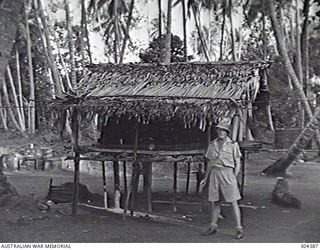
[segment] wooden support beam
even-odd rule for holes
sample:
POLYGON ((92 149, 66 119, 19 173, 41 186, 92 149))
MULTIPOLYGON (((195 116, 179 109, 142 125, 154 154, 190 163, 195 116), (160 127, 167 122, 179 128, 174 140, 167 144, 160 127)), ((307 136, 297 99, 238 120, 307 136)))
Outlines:
POLYGON ((187 164, 187 176, 186 185, 186 189, 185 193, 188 194, 189 190, 190 182, 191 168, 191 163, 189 162, 185 163, 187 164))
POLYGON ((107 208, 108 208, 108 203, 107 199, 108 199, 107 193, 107 189, 106 176, 105 162, 103 160, 102 165, 102 169, 103 181, 103 185, 104 201, 104 207, 107 208))
POLYGON ((178 166, 177 162, 174 162, 174 168, 173 185, 173 209, 175 213, 177 210, 176 203, 177 205, 177 180, 178 166))

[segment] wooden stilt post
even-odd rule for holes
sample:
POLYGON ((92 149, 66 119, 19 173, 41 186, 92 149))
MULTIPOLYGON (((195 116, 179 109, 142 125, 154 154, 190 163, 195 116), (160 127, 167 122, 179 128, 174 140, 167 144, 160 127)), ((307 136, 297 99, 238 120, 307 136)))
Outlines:
POLYGON ((133 170, 133 178, 132 183, 133 181, 132 197, 130 211, 131 216, 133 216, 133 213, 135 209, 135 205, 137 201, 137 196, 139 183, 140 171, 140 167, 138 161, 136 165, 135 163, 135 166, 133 170))
POLYGON ((186 189, 185 193, 188 194, 189 190, 190 180, 191 169, 191 165, 190 162, 187 162, 187 176, 186 185, 186 189))
POLYGON ((146 195, 147 199, 147 208, 150 213, 152 210, 152 162, 144 162, 144 173, 143 171, 144 177, 144 194, 146 195))
POLYGON ((113 161, 114 179, 114 202, 115 208, 119 208, 120 206, 120 184, 119 167, 119 162, 117 161, 113 161))
POLYGON ((117 161, 113 161, 114 178, 114 193, 117 189, 118 191, 120 187, 120 182, 119 167, 119 162, 117 161))
MULTIPOLYGON (((136 173, 138 165, 137 162, 137 157, 138 143, 139 133, 138 124, 136 123, 135 135, 134 150, 133 168, 132 172, 131 181, 126 198, 124 213, 124 215, 123 219, 125 220, 129 206, 130 198, 133 191, 134 193, 135 172, 136 173)), ((133 213, 133 210, 131 210, 131 213, 133 213)))
POLYGON ((128 192, 127 179, 127 170, 126 161, 124 161, 123 164, 123 175, 124 189, 125 195, 126 197, 128 192))
POLYGON ((197 180, 196 188, 196 192, 199 193, 200 187, 200 183, 203 178, 202 167, 202 163, 199 163, 197 172, 196 176, 197 180))
POLYGON ((72 214, 76 215, 78 208, 79 189, 80 169, 80 155, 78 151, 79 139, 79 113, 77 108, 73 111, 72 118, 72 133, 73 149, 75 153, 74 164, 74 186, 73 195, 72 210, 72 214))
POLYGON ((174 162, 174 169, 173 186, 173 192, 174 190, 173 199, 173 209, 175 213, 177 210, 177 205, 176 207, 177 203, 177 179, 178 167, 178 163, 176 162, 174 162))
POLYGON ((107 197, 108 199, 107 190, 106 178, 105 167, 105 163, 106 162, 102 161, 102 170, 103 180, 103 184, 104 200, 104 206, 107 210, 108 206, 108 204, 107 197))

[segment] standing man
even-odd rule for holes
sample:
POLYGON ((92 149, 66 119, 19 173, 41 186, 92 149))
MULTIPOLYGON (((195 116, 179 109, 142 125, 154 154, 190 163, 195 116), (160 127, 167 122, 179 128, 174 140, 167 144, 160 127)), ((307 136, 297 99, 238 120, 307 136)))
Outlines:
POLYGON ((241 213, 238 204, 238 200, 241 198, 238 186, 237 179, 241 166, 241 154, 238 143, 231 140, 228 136, 230 132, 229 127, 229 122, 226 120, 222 120, 216 127, 218 135, 218 138, 210 142, 207 150, 205 156, 208 162, 208 166, 204 178, 200 184, 202 188, 209 182, 209 191, 208 199, 211 203, 211 220, 209 229, 202 234, 206 236, 217 234, 218 220, 221 210, 221 199, 231 204, 235 218, 236 224, 236 234, 235 238, 239 239, 243 238, 243 228, 241 222, 241 213))

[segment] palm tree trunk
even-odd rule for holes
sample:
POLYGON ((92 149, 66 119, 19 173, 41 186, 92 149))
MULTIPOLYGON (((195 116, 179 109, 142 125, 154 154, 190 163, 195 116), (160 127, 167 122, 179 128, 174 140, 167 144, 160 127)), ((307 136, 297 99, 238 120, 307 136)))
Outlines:
POLYGON ((8 91, 7 88, 7 84, 5 80, 3 80, 2 83, 2 89, 5 103, 5 107, 6 106, 13 125, 23 136, 24 133, 21 128, 20 125, 15 116, 13 110, 9 97, 8 91))
POLYGON ((22 86, 21 77, 20 66, 20 62, 18 50, 16 50, 16 60, 17 78, 18 88, 19 104, 22 120, 23 124, 25 124, 24 106, 23 99, 22 86))
MULTIPOLYGON (((295 59, 296 67, 296 73, 298 77, 299 81, 302 86, 303 89, 304 87, 303 77, 302 66, 301 49, 300 30, 300 19, 298 2, 300 1, 296 0, 295 3, 296 1, 296 37, 296 61, 295 59)), ((305 124, 304 113, 304 111, 299 101, 300 119, 301 117, 300 123, 300 127, 303 128, 305 124)))
POLYGON ((84 21, 86 13, 85 6, 85 0, 81 0, 81 13, 80 30, 81 30, 80 37, 80 48, 81 60, 82 68, 86 67, 85 66, 85 21, 84 21))
POLYGON ((66 18, 68 35, 68 43, 70 58, 70 63, 71 67, 70 71, 71 77, 71 82, 72 88, 77 85, 76 84, 77 80, 76 79, 75 64, 74 49, 74 45, 72 28, 72 24, 71 20, 69 4, 68 5, 68 0, 64 0, 66 14, 66 18))
POLYGON ((118 63, 118 51, 119 41, 118 24, 118 0, 113 0, 113 13, 114 31, 114 57, 115 63, 118 63))
POLYGON ((313 118, 309 121, 307 125, 304 129, 300 134, 288 151, 287 156, 282 158, 278 160, 270 166, 262 171, 261 173, 265 175, 284 175, 286 171, 289 167, 291 164, 306 146, 313 137, 315 133, 318 129, 320 125, 320 107, 318 107, 315 112, 315 114, 313 118))
POLYGON ((14 1, 10 0, 1 0, 0 3, 0 84, 2 84, 4 80, 5 76, 6 68, 11 55, 11 51, 16 37, 16 33, 20 15, 21 7, 22 9, 23 0, 18 0, 14 1))
POLYGON ((193 3, 192 6, 192 10, 196 26, 200 40, 203 51, 207 61, 209 62, 210 60, 208 53, 206 44, 204 39, 203 36, 202 32, 201 27, 197 18, 196 11, 196 9, 193 3))
POLYGON ((0 116, 3 126, 4 130, 7 131, 8 131, 8 128, 6 116, 6 109, 3 109, 3 107, 1 93, 0 94, 0 116))
POLYGON ((62 82, 59 71, 54 59, 51 42, 49 29, 44 11, 41 0, 37 0, 37 4, 38 8, 35 12, 37 16, 39 10, 39 14, 43 28, 44 38, 45 36, 45 42, 46 44, 43 43, 44 50, 47 52, 47 61, 52 73, 52 78, 54 79, 55 87, 55 91, 52 96, 58 95, 58 96, 63 94, 64 90, 62 82))
POLYGON ((158 20, 159 18, 158 22, 159 38, 161 38, 162 34, 162 0, 158 0, 158 20))
POLYGON ((135 1, 136 0, 131 0, 129 8, 128 18, 126 24, 125 36, 124 37, 120 54, 120 59, 119 63, 122 64, 123 62, 125 50, 127 42, 129 38, 129 31, 131 24, 133 12, 135 1))
MULTIPOLYGON (((309 99, 313 99, 313 95, 311 87, 309 83, 309 36, 308 32, 309 28, 309 20, 310 4, 310 0, 305 0, 303 9, 304 19, 301 35, 301 49, 302 65, 303 77, 303 81, 305 85, 307 96, 309 99)), ((313 104, 310 105, 313 106, 313 104)))
MULTIPOLYGON (((27 48, 28 66, 30 94, 29 93, 30 111, 30 116, 28 120, 30 125, 29 128, 29 133, 34 134, 35 132, 35 92, 34 77, 33 70, 32 55, 31 46, 32 48, 32 43, 30 34, 29 23, 28 11, 27 9, 28 7, 25 3, 24 7, 25 21, 27 36, 27 48)), ((21 128, 23 132, 24 129, 24 124, 22 125, 21 123, 21 128)))
POLYGON ((220 46, 220 53, 219 60, 222 61, 223 59, 223 49, 224 39, 224 35, 226 19, 226 6, 227 0, 224 0, 223 3, 223 17, 221 29, 221 33, 220 46))
POLYGON ((168 0, 167 20, 167 30, 166 35, 165 50, 164 63, 166 64, 170 64, 171 60, 171 34, 172 16, 172 0, 168 0))
POLYGON ((187 50, 187 24, 186 9, 186 5, 185 0, 181 0, 182 5, 182 9, 183 25, 183 35, 184 39, 183 37, 184 47, 184 59, 187 63, 188 59, 187 50))
POLYGON ((89 62, 91 65, 93 61, 92 60, 91 48, 90 44, 89 35, 87 19, 87 16, 85 6, 85 2, 83 7, 84 7, 82 11, 83 11, 83 17, 84 27, 86 42, 87 53, 89 58, 89 62))
MULTIPOLYGON (((295 91, 300 99, 305 110, 307 116, 310 121, 313 117, 312 112, 310 106, 303 89, 302 85, 299 80, 296 74, 290 61, 286 47, 285 41, 283 36, 281 27, 277 19, 276 14, 274 3, 274 2, 270 0, 271 1, 267 1, 269 6, 270 15, 272 23, 273 29, 274 30, 278 49, 285 68, 292 81, 295 91)), ((319 149, 320 149, 320 138, 319 133, 320 132, 316 131, 316 142, 319 149)))
MULTIPOLYGON (((9 81, 11 89, 12 96, 13 102, 13 106, 17 108, 12 109, 15 111, 17 118, 17 122, 19 123, 20 131, 24 133, 26 129, 25 127, 25 123, 23 122, 23 118, 22 118, 20 106, 19 104, 17 92, 14 84, 14 80, 13 79, 11 70, 9 66, 7 68, 7 74, 9 81)), ((30 130, 29 132, 31 132, 30 130)))
POLYGON ((236 61, 236 56, 235 39, 233 23, 232 12, 233 4, 232 0, 229 0, 229 12, 230 28, 231 40, 231 44, 232 60, 235 61, 236 61))

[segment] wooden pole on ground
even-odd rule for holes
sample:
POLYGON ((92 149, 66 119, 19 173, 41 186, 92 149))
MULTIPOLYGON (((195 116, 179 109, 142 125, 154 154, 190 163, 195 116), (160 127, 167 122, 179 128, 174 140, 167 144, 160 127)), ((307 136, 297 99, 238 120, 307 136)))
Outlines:
POLYGON ((107 193, 106 175, 105 170, 106 172, 105 167, 105 161, 102 161, 102 170, 103 180, 103 184, 104 200, 104 207, 107 209, 108 208, 107 193))
POLYGON ((72 118, 72 134, 73 144, 73 149, 75 153, 74 164, 74 186, 73 195, 72 210, 72 214, 76 214, 78 209, 79 191, 80 168, 80 155, 77 150, 79 145, 79 113, 77 108, 73 111, 72 118))
POLYGON ((173 209, 175 213, 177 210, 177 205, 176 207, 177 203, 177 179, 178 167, 178 163, 176 162, 174 162, 174 168, 173 185, 173 192, 174 190, 173 199, 173 209))

